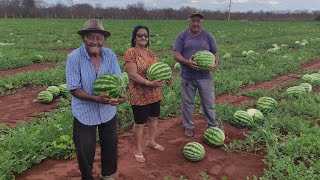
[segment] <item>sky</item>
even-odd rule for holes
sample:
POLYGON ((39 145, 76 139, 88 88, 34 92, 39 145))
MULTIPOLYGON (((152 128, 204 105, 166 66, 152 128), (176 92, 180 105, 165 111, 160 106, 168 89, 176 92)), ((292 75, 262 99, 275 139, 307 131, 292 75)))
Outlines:
MULTIPOLYGON (((178 9, 184 6, 194 7, 198 9, 205 10, 218 11, 216 10, 224 11, 228 11, 229 7, 230 0, 62 0, 43 0, 49 4, 55 4, 58 2, 68 5, 73 2, 73 4, 88 3, 95 7, 98 6, 106 8, 107 7, 112 7, 125 8, 129 4, 134 4, 140 2, 144 3, 145 7, 149 9, 154 9, 169 8, 178 9)), ((299 11, 303 10, 312 11, 320 11, 320 0, 231 0, 231 11, 235 12, 242 11, 261 11, 259 10, 268 11, 299 11)))

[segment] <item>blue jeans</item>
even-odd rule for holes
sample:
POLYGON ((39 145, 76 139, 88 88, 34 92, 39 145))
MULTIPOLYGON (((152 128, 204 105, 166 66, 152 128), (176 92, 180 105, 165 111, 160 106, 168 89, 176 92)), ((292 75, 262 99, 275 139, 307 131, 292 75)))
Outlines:
POLYGON ((181 106, 182 116, 182 120, 183 124, 186 129, 194 129, 193 114, 193 112, 195 104, 195 97, 197 89, 198 89, 201 100, 202 107, 207 121, 207 127, 214 127, 218 126, 218 123, 216 119, 215 106, 214 102, 215 98, 214 90, 213 81, 212 79, 204 79, 194 80, 186 79, 181 77, 181 91, 182 99, 181 106))

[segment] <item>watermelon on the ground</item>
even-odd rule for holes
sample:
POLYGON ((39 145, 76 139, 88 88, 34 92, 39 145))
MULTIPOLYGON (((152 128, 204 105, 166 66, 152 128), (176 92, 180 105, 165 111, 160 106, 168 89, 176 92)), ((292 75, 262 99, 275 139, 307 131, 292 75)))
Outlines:
POLYGON ((178 62, 174 64, 174 68, 176 71, 180 71, 180 62, 179 64, 178 62))
POLYGON ((311 92, 312 90, 312 85, 308 83, 302 83, 298 86, 301 86, 305 88, 307 92, 311 92))
POLYGON ((157 80, 166 80, 170 79, 172 75, 172 71, 169 65, 163 62, 157 62, 150 66, 147 70, 147 78, 152 81, 157 80))
POLYGON ((59 86, 60 94, 66 96, 69 92, 68 88, 67 90, 67 85, 66 84, 62 84, 60 85, 59 86))
POLYGON ((247 108, 247 113, 252 117, 253 117, 254 122, 255 121, 259 121, 264 120, 264 116, 262 112, 260 110, 252 108, 248 109, 247 108))
POLYGON ((286 93, 287 95, 291 96, 298 97, 305 93, 306 91, 306 89, 304 87, 300 86, 295 86, 287 88, 286 93))
POLYGON ((261 112, 265 113, 273 109, 277 106, 277 101, 274 99, 270 97, 260 97, 257 102, 257 110, 258 108, 261 112))
POLYGON ((242 110, 239 110, 235 112, 233 116, 233 120, 232 123, 236 125, 238 127, 248 127, 252 126, 253 122, 253 120, 252 116, 250 116, 247 112, 242 110))
POLYGON ((122 72, 123 77, 122 78, 125 85, 126 86, 130 85, 129 84, 129 78, 127 72, 122 72))
POLYGON ((50 86, 45 90, 51 92, 54 97, 58 96, 60 94, 60 90, 59 87, 55 86, 50 86))
POLYGON ((186 144, 183 149, 183 153, 186 158, 191 161, 199 161, 203 159, 205 155, 205 150, 203 146, 200 143, 196 142, 190 142, 186 144))
POLYGON ((94 86, 94 94, 96 95, 105 94, 112 98, 118 98, 121 94, 125 93, 125 89, 126 87, 124 83, 122 78, 114 74, 108 74, 101 76, 95 81, 94 86))
POLYGON ((224 144, 225 136, 224 132, 219 128, 217 127, 209 127, 211 128, 207 128, 204 133, 204 139, 205 141, 209 146, 218 147, 224 144))
POLYGON ((37 100, 41 103, 46 104, 52 102, 53 98, 53 96, 51 92, 47 91, 41 91, 37 96, 37 100))
POLYGON ((209 51, 203 50, 205 51, 200 51, 196 52, 193 56, 193 61, 196 62, 199 68, 199 70, 209 70, 215 63, 215 58, 214 54, 209 51))

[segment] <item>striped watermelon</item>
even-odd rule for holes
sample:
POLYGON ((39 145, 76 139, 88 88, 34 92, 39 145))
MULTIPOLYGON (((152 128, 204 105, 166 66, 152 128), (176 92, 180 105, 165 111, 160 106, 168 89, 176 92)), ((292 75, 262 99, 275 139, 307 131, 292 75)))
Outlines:
POLYGON ((66 96, 69 92, 68 88, 67 90, 67 85, 66 84, 62 84, 60 85, 59 86, 60 94, 66 96))
POLYGON ((127 73, 126 72, 122 72, 123 77, 122 78, 125 85, 126 86, 130 85, 129 84, 129 78, 127 73))
POLYGON ((126 91, 125 90, 126 87, 121 77, 118 76, 114 74, 107 74, 102 76, 101 76, 95 81, 94 86, 94 94, 96 95, 105 94, 109 95, 109 97, 113 98, 117 98, 126 91))
POLYGON ((220 128, 216 127, 209 127, 211 128, 207 128, 204 133, 204 139, 206 143, 210 146, 217 147, 222 145, 223 143, 224 145, 225 135, 224 133, 220 128))
POLYGON ((257 104, 257 109, 258 109, 263 112, 264 112, 264 113, 269 111, 273 109, 277 106, 277 101, 274 99, 270 97, 262 97, 258 99, 257 104))
POLYGON ((180 71, 180 62, 179 64, 178 62, 174 64, 174 68, 176 71, 180 71))
POLYGON ((304 87, 307 92, 311 92, 312 90, 312 85, 308 83, 302 83, 298 86, 300 86, 304 87))
POLYGON ((59 95, 60 94, 60 90, 59 87, 55 86, 50 86, 45 90, 48 91, 55 97, 59 95))
POLYGON ((53 96, 51 92, 47 91, 41 91, 37 96, 37 100, 41 103, 46 104, 52 102, 53 98, 53 96))
POLYGON ((252 116, 250 116, 247 112, 242 110, 239 110, 235 112, 233 116, 233 122, 236 126, 241 127, 249 127, 253 124, 253 120, 252 116))
POLYGON ((183 149, 183 153, 186 158, 191 161, 199 161, 203 159, 205 155, 205 150, 203 146, 200 143, 196 142, 190 142, 186 144, 183 149))
POLYGON ((248 109, 247 112, 250 116, 252 116, 254 121, 257 121, 264 120, 264 116, 262 112, 261 111, 257 109, 251 108, 252 109, 248 109))
POLYGON ((147 78, 152 81, 157 80, 166 80, 170 79, 172 75, 172 71, 169 65, 163 62, 157 62, 149 67, 147 71, 147 78))
POLYGON ((199 67, 199 70, 209 70, 215 63, 215 58, 214 54, 209 51, 203 50, 205 51, 200 51, 196 52, 193 56, 193 61, 195 61, 199 67))
POLYGON ((292 86, 294 87, 290 87, 286 90, 286 94, 290 96, 298 97, 305 93, 306 91, 306 89, 304 87, 300 86, 292 86))

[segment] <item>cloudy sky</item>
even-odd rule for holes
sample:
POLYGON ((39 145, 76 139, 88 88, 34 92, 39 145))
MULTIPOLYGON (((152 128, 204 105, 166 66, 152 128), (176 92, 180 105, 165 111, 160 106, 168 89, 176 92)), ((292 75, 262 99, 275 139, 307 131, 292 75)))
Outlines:
MULTIPOLYGON (((215 11, 216 10, 221 10, 223 11, 228 10, 230 0, 89 0, 52 0, 43 0, 50 4, 54 4, 58 2, 61 2, 67 5, 73 2, 73 4, 88 3, 94 6, 110 7, 114 7, 125 8, 129 4, 133 4, 139 2, 144 3, 145 7, 150 9, 157 8, 169 8, 178 9, 183 6, 187 6, 202 9, 215 11)), ((291 10, 289 11, 304 10, 313 11, 320 10, 320 0, 231 0, 232 4, 231 9, 233 11, 257 11, 261 10, 268 11, 284 11, 291 10)))

